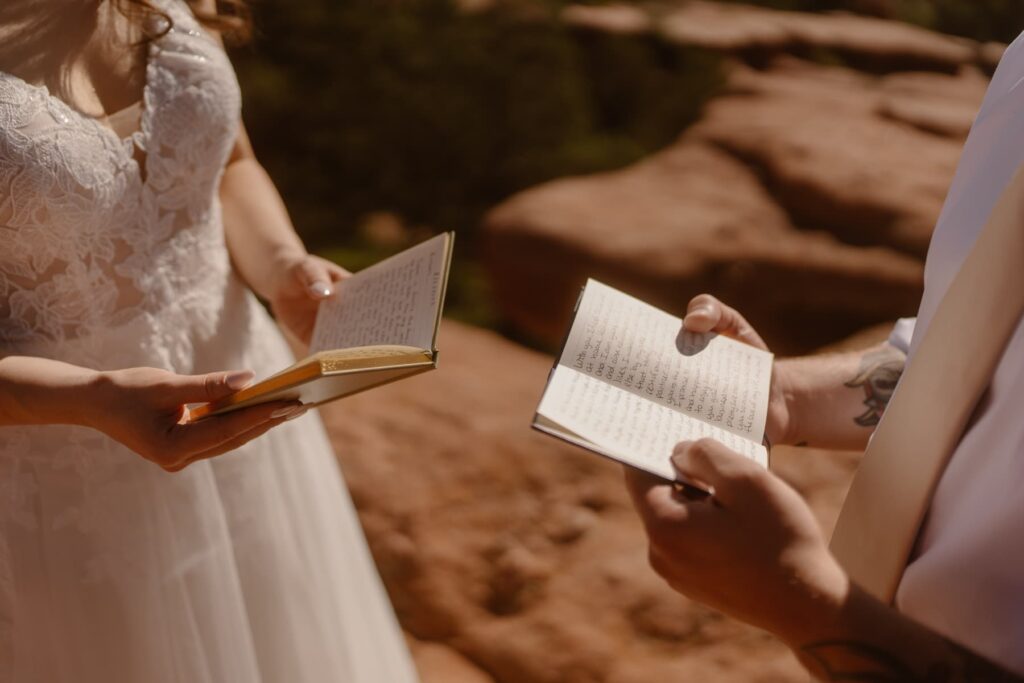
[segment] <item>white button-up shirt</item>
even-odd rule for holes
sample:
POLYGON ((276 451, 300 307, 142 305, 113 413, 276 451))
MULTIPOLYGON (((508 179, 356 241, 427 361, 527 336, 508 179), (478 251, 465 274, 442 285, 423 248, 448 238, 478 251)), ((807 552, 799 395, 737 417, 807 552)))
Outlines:
MULTIPOLYGON (((966 432, 940 482, 913 556, 895 598, 898 609, 943 635, 1019 673, 1024 674, 1024 320, 1017 327, 973 424, 966 432)), ((1008 49, 997 70, 968 139, 927 256, 925 288, 915 327, 904 320, 894 331, 890 341, 913 354, 945 292, 1017 168, 1024 164, 1024 33, 1008 49)))

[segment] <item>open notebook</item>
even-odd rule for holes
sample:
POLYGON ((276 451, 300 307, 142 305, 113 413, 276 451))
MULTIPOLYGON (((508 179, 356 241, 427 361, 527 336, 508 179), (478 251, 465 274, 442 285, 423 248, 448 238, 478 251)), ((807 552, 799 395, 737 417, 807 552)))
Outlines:
POLYGON ((437 364, 436 340, 441 318, 455 233, 445 233, 376 264, 337 284, 335 294, 320 304, 309 355, 295 364, 216 403, 199 406, 191 410, 192 420, 260 403, 278 400, 298 400, 305 404, 317 405, 386 383, 435 368, 437 364))
POLYGON ((613 459, 672 481, 678 478, 669 460, 674 446, 679 441, 712 437, 766 467, 769 455, 763 443, 773 359, 772 354, 720 335, 683 332, 681 319, 597 281, 589 279, 583 291, 563 349, 552 370, 533 422, 534 428, 613 459))

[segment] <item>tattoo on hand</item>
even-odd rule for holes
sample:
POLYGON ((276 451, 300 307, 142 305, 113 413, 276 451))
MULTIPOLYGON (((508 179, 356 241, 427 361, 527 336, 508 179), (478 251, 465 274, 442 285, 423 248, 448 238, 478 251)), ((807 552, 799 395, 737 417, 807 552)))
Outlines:
POLYGON ((855 423, 864 427, 871 427, 877 425, 887 406, 904 368, 906 357, 901 351, 890 345, 885 345, 883 348, 866 353, 863 357, 857 375, 844 385, 848 387, 855 388, 862 387, 865 393, 864 404, 867 410, 854 418, 855 423))
POLYGON ((859 642, 827 641, 806 646, 801 650, 816 665, 814 673, 820 680, 841 682, 852 681, 867 683, 1021 683, 1023 679, 964 649, 951 645, 952 651, 946 661, 931 663, 922 673, 896 655, 881 648, 859 642))

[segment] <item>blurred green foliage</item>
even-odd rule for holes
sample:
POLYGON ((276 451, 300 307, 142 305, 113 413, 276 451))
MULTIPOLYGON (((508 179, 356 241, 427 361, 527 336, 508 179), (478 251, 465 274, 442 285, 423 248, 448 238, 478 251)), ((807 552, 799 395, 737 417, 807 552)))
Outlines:
POLYGON ((471 228, 482 211, 517 190, 554 177, 621 166, 670 141, 691 121, 718 81, 717 62, 706 55, 667 49, 661 44, 618 39, 577 40, 551 16, 519 17, 506 13, 460 14, 448 0, 427 0, 393 5, 369 1, 310 0, 297 3, 266 3, 259 8, 263 38, 254 49, 239 53, 236 60, 246 95, 246 120, 261 156, 302 218, 307 238, 331 243, 368 211, 395 210, 409 221, 444 228, 471 228))
MULTIPOLYGON (((463 13, 449 0, 382 2, 378 0, 266 0, 255 7, 259 30, 256 43, 233 54, 245 95, 245 119, 259 156, 281 189, 302 235, 317 250, 343 255, 371 248, 356 228, 368 213, 384 210, 396 213, 408 224, 458 230, 460 254, 472 252, 475 230, 484 212, 514 192, 553 178, 620 167, 669 143, 697 116, 703 103, 720 83, 719 60, 704 53, 667 47, 661 42, 575 34, 558 21, 554 8, 463 13)), ((481 323, 480 296, 463 292, 454 282, 452 306, 481 323)), ((473 272, 456 272, 454 278, 474 287, 483 279, 473 272)))

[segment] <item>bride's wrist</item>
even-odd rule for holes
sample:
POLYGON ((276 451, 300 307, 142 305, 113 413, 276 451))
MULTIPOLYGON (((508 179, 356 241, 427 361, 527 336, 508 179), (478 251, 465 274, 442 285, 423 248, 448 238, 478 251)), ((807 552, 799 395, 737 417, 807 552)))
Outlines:
POLYGON ((259 293, 270 302, 283 290, 287 289, 294 277, 293 272, 296 266, 304 261, 308 256, 308 252, 303 248, 292 246, 283 246, 274 252, 269 260, 271 267, 271 272, 267 282, 266 292, 259 293))
POLYGON ((73 424, 89 427, 105 433, 108 419, 115 410, 114 401, 116 390, 111 372, 82 369, 81 373, 73 379, 75 398, 73 405, 69 410, 69 416, 73 424))

